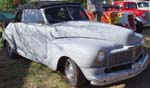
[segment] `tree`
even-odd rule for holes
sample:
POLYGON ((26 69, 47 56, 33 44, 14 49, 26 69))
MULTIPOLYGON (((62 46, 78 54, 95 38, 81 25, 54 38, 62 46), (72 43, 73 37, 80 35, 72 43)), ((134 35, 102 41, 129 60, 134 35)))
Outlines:
POLYGON ((13 5, 12 0, 0 0, 0 11, 6 11, 10 9, 11 8, 13 8, 13 5))
POLYGON ((18 4, 23 4, 27 2, 29 0, 0 0, 0 11, 11 11, 17 7, 18 7, 18 4))

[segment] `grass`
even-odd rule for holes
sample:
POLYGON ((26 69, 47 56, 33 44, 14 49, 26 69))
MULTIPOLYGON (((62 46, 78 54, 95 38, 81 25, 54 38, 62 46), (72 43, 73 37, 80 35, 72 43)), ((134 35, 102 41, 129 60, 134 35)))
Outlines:
POLYGON ((25 60, 24 60, 20 58, 22 60, 14 60, 9 63, 1 64, 0 67, 0 88, 69 88, 65 81, 63 77, 60 73, 53 71, 50 69, 49 68, 37 63, 25 60))
MULTIPOLYGON (((1 48, 0 51, 0 88, 70 88, 68 84, 66 82, 63 75, 58 72, 53 71, 47 67, 42 65, 35 62, 32 62, 27 60, 23 58, 12 59, 8 58, 6 54, 4 49, 1 48)), ((109 88, 126 88, 126 87, 127 86, 127 88, 134 88, 135 87, 142 88, 142 87, 149 88, 144 86, 147 85, 149 86, 149 73, 150 71, 148 71, 148 72, 144 74, 146 78, 144 78, 144 81, 139 81, 144 76, 131 80, 127 80, 130 82, 123 82, 126 84, 120 84, 118 85, 112 86, 109 88), (137 84, 139 84, 138 86, 135 85, 135 80, 137 84), (138 82, 140 83, 137 83, 138 82)), ((149 48, 150 46, 150 30, 145 30, 144 33, 146 42, 145 47, 149 48)), ((2 46, 0 43, 0 47, 2 46)))

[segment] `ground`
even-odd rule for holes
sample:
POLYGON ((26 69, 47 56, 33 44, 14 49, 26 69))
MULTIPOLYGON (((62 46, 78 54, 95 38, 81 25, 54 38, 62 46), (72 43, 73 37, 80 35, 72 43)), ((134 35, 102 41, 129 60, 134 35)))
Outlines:
MULTIPOLYGON (((7 55, 4 48, 3 49, 1 43, 0 45, 0 83, 0 88, 70 88, 67 84, 63 75, 58 72, 53 71, 47 67, 42 65, 35 62, 30 61, 20 57, 21 58, 14 59, 10 59, 7 55)), ((150 67, 149 65, 148 67, 144 72, 137 76, 133 78, 123 81, 117 83, 102 87, 98 87, 86 85, 85 88, 150 88, 150 67)), ((146 28, 145 27, 144 34, 146 41, 145 48, 144 50, 148 53, 150 53, 150 29, 146 28)))

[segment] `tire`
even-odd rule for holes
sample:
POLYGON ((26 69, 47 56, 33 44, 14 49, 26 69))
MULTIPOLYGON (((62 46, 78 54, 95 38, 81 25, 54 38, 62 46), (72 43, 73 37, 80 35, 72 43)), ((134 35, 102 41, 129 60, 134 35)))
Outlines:
POLYGON ((6 40, 5 45, 5 47, 7 54, 11 59, 15 59, 17 56, 16 51, 15 53, 16 50, 10 46, 10 45, 6 40))
POLYGON ((75 62, 70 59, 67 59, 65 62, 65 66, 64 71, 67 81, 71 86, 77 87, 81 87, 87 83, 88 83, 87 79, 86 79, 79 68, 75 63, 75 62))

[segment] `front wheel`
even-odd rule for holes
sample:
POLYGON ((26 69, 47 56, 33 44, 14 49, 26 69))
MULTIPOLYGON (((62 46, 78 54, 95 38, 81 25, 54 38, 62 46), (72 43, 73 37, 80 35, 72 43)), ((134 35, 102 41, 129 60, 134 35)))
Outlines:
POLYGON ((79 68, 75 63, 75 62, 70 59, 68 59, 67 61, 66 59, 65 66, 65 72, 64 72, 66 76, 68 83, 72 86, 80 87, 84 85, 85 83, 89 83, 88 82, 84 76, 79 68))
POLYGON ((6 51, 8 56, 13 59, 16 58, 17 55, 16 55, 14 51, 15 51, 15 49, 11 47, 9 43, 6 41, 5 44, 6 51))

